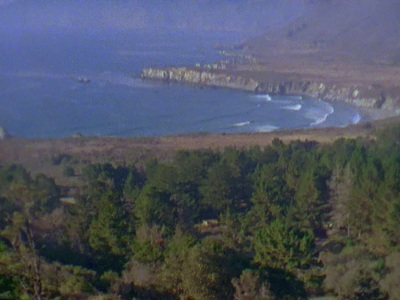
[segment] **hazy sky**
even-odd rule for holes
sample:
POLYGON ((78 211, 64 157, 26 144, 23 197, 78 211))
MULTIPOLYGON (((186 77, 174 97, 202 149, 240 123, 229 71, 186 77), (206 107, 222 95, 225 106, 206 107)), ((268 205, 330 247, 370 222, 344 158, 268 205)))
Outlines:
POLYGON ((96 31, 106 30, 122 30, 139 28, 156 29, 188 29, 244 31, 252 33, 259 33, 269 28, 291 20, 304 12, 304 1, 298 0, 167 0, 81 0, 77 1, 71 0, 0 0, 0 29, 8 31, 17 31, 70 30, 96 31))

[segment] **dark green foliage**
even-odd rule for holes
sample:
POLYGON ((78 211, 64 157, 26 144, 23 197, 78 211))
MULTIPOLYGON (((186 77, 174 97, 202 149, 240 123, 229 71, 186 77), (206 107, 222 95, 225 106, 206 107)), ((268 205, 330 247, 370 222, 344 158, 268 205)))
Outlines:
POLYGON ((99 203, 99 210, 97 216, 92 221, 88 230, 89 242, 90 247, 96 252, 100 252, 102 256, 113 255, 123 255, 124 241, 125 226, 122 216, 123 215, 121 203, 117 193, 113 190, 109 190, 101 196, 99 203))
POLYGON ((111 179, 114 172, 114 167, 110 164, 108 163, 103 165, 101 164, 92 164, 86 167, 82 170, 82 177, 85 181, 90 183, 92 182, 106 180, 107 178, 111 179))
POLYGON ((40 191, 41 195, 38 195, 38 199, 35 200, 35 210, 40 211, 44 213, 49 213, 57 207, 59 203, 60 193, 60 189, 55 183, 54 179, 46 177, 45 175, 40 174, 35 177, 32 184, 35 188, 40 191))
POLYGON ((281 269, 268 269, 268 275, 272 293, 276 296, 277 299, 307 299, 307 293, 305 289, 304 283, 300 280, 293 274, 289 272, 285 271, 281 269))
POLYGON ((22 166, 18 165, 12 165, 2 168, 0 168, 0 189, 3 191, 8 188, 9 188, 11 184, 28 184, 31 179, 29 174, 22 166))
POLYGON ((161 269, 160 277, 161 285, 161 290, 166 291, 176 297, 184 297, 186 291, 184 287, 183 283, 185 279, 184 276, 183 271, 187 262, 191 249, 195 246, 197 242, 195 238, 189 235, 182 233, 182 231, 178 229, 173 237, 170 242, 165 252, 165 261, 161 269))
POLYGON ((112 271, 108 271, 104 273, 103 274, 100 279, 103 285, 102 289, 112 294, 120 294, 120 291, 121 279, 118 273, 112 271))
POLYGON ((144 175, 139 172, 135 167, 133 167, 129 169, 129 173, 127 177, 126 178, 123 188, 123 194, 125 198, 126 199, 130 201, 135 201, 138 196, 139 193, 145 182, 145 180, 144 175))
MULTIPOLYGON (((97 294, 107 297, 154 299, 304 299, 330 294, 344 299, 396 299, 399 293, 400 205, 400 126, 396 125, 378 134, 377 140, 357 139, 340 139, 330 145, 320 146, 313 142, 295 142, 288 144, 276 139, 270 147, 245 150, 229 148, 219 152, 203 151, 181 151, 171 162, 150 161, 145 169, 107 164, 94 164, 84 167, 79 188, 72 203, 59 203, 66 189, 57 186, 54 180, 43 175, 32 176, 19 165, 0 167, 0 298, 88 298, 97 294)), ((55 157, 54 163, 60 164, 69 157, 55 157)))
POLYGON ((95 289, 93 285, 95 281, 96 273, 90 270, 77 266, 63 266, 53 265, 48 267, 52 272, 53 282, 51 283, 55 284, 59 292, 59 295, 63 297, 68 299, 75 298, 87 298, 89 295, 93 295, 95 293, 95 289))
POLYGON ((151 226, 155 225, 162 226, 166 226, 170 228, 174 228, 177 222, 176 217, 173 212, 173 208, 171 200, 171 194, 163 189, 152 185, 146 185, 143 189, 141 193, 136 202, 135 211, 135 217, 137 218, 139 226, 151 226))
POLYGON ((355 150, 357 146, 357 142, 352 139, 348 139, 340 138, 335 141, 332 145, 327 146, 323 148, 321 161, 323 161, 326 165, 332 169, 336 166, 343 167, 348 163, 352 156, 352 154, 355 150))
POLYGON ((289 227, 288 223, 278 220, 273 222, 268 226, 258 231, 254 240, 254 249, 255 251, 254 262, 264 270, 268 271, 272 291, 279 299, 283 298, 294 299, 306 297, 305 284, 310 284, 310 279, 306 279, 304 283, 301 279, 307 271, 318 266, 315 251, 314 237, 312 235, 302 232, 298 229, 289 227), (303 276, 297 278, 301 273, 303 276))
POLYGON ((18 297, 18 284, 16 280, 12 277, 4 276, 5 275, 0 275, 0 299, 17 299, 18 297))
POLYGON ((49 213, 59 205, 60 189, 55 183, 54 179, 49 178, 42 174, 39 174, 33 179, 28 172, 20 166, 12 165, 0 170, 0 196, 3 194, 5 198, 1 201, 3 203, 5 212, 12 207, 16 210, 22 211, 37 216, 49 213))
POLYGON ((72 166, 68 166, 68 165, 64 167, 63 170, 63 175, 67 177, 71 177, 75 176, 75 171, 73 167, 72 166))
POLYGON ((109 163, 104 164, 93 164, 86 167, 82 170, 82 177, 88 184, 92 184, 96 183, 104 185, 112 186, 121 193, 125 183, 130 171, 128 168, 120 166, 115 168, 109 163))
POLYGON ((28 213, 23 214, 15 212, 11 220, 6 228, 0 232, 0 237, 6 240, 9 247, 3 248, 0 259, 2 271, 2 274, 9 278, 15 278, 18 282, 22 293, 26 294, 30 298, 40 299, 46 292, 45 287, 41 273, 41 260, 38 255, 34 238, 32 224, 31 226, 32 216, 28 213))
POLYGON ((19 283, 17 277, 13 276, 12 272, 8 272, 8 266, 4 264, 7 263, 7 256, 5 252, 9 251, 9 247, 3 242, 5 241, 0 240, 0 299, 14 299, 18 298, 19 290, 19 283))
POLYGON ((237 182, 240 176, 238 169, 233 166, 228 165, 226 162, 221 162, 216 164, 208 170, 207 178, 204 180, 200 190, 203 198, 202 203, 205 207, 209 207, 213 211, 225 211, 230 208, 233 208, 235 204, 235 200, 238 201, 237 196, 234 192, 235 188, 235 182, 237 182))
POLYGON ((393 153, 393 152, 397 152, 399 151, 394 148, 397 148, 398 150, 398 146, 400 141, 400 126, 397 124, 391 124, 379 130, 377 134, 377 142, 380 146, 380 149, 384 149, 385 151, 393 153))
POLYGON ((202 179, 206 176, 208 168, 216 162, 219 158, 217 154, 210 152, 179 152, 174 160, 173 164, 176 168, 177 172, 177 183, 182 184, 194 185, 194 187, 198 187, 202 179))
POLYGON ((319 166, 308 169, 299 180, 295 195, 296 205, 294 215, 296 220, 299 224, 298 226, 319 236, 324 236, 324 225, 327 220, 327 212, 329 211, 328 202, 328 198, 329 196, 327 182, 330 176, 329 171, 324 166, 319 166))
POLYGON ((241 267, 234 252, 228 249, 213 239, 210 238, 205 240, 200 244, 190 249, 187 260, 183 265, 182 273, 183 279, 182 285, 184 292, 189 298, 198 299, 228 299, 232 297, 233 293, 233 289, 230 283, 232 279, 240 274, 241 267))
POLYGON ((255 254, 254 261, 259 265, 266 268, 279 269, 287 271, 293 271, 296 269, 306 269, 311 267, 316 262, 314 256, 314 238, 313 236, 292 228, 282 221, 278 220, 273 222, 268 226, 258 231, 254 240, 254 246, 255 254))
POLYGON ((400 156, 394 155, 393 155, 385 161, 386 163, 385 170, 386 168, 385 183, 387 187, 391 192, 395 196, 399 195, 400 191, 400 156))
POLYGON ((0 215, 0 230, 4 229, 5 226, 11 221, 13 213, 18 210, 18 207, 11 201, 5 197, 0 197, 0 208, 1 206, 0 215))
POLYGON ((350 157, 349 166, 351 174, 353 174, 354 182, 357 186, 363 183, 362 180, 363 176, 362 175, 367 163, 367 156, 366 149, 364 146, 358 145, 354 151, 352 153, 350 157))
POLYGON ((134 243, 132 247, 133 258, 137 261, 141 263, 155 263, 163 259, 163 253, 165 246, 165 238, 162 231, 162 228, 158 226, 153 226, 143 225, 136 230, 136 237, 134 243))
POLYGON ((66 154, 59 154, 52 157, 52 163, 55 165, 65 164, 71 162, 73 158, 70 155, 66 154))
POLYGON ((203 209, 209 210, 210 214, 208 217, 215 217, 220 212, 226 212, 227 210, 238 211, 242 210, 241 205, 247 202, 250 197, 252 184, 250 175, 254 170, 256 165, 244 152, 231 148, 227 148, 219 161, 213 164, 208 170, 205 180, 203 180, 200 189, 202 200, 203 209))
POLYGON ((254 205, 248 216, 249 216, 249 222, 259 228, 274 220, 285 217, 289 209, 293 203, 294 190, 289 187, 284 176, 284 171, 278 165, 265 165, 265 166, 257 168, 253 176, 254 182, 253 194, 250 202, 254 205))
POLYGON ((400 247, 400 232, 399 228, 400 222, 400 198, 395 198, 392 202, 389 208, 389 212, 387 216, 386 231, 388 235, 389 239, 391 245, 396 247, 398 250, 400 247))
POLYGON ((277 162, 279 158, 279 155, 278 150, 272 147, 268 147, 264 149, 259 149, 261 148, 257 146, 252 148, 248 150, 248 155, 251 161, 254 163, 263 165, 268 164, 272 164, 277 162))

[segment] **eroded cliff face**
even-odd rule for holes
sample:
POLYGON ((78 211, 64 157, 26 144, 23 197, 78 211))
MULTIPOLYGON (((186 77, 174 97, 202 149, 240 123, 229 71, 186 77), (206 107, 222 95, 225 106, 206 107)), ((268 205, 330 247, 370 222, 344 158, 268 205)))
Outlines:
POLYGON ((224 73, 217 73, 200 69, 190 69, 182 67, 180 68, 157 69, 151 68, 143 70, 142 74, 142 78, 187 83, 206 86, 238 89, 253 92, 257 91, 259 84, 258 82, 252 79, 247 79, 239 76, 235 76, 224 73))
POLYGON ((326 83, 314 81, 310 81, 296 82, 290 81, 277 84, 260 84, 259 90, 267 93, 280 94, 300 94, 328 101, 342 101, 360 107, 372 109, 395 109, 399 108, 400 96, 394 96, 389 92, 379 87, 356 85, 349 83, 349 85, 339 85, 332 83, 326 83))
POLYGON ((161 80, 171 82, 176 82, 187 83, 197 85, 238 89, 250 92, 258 93, 279 94, 291 94, 304 95, 329 101, 343 101, 364 108, 368 108, 393 110, 393 113, 400 108, 400 89, 397 93, 385 89, 379 86, 370 85, 366 86, 349 83, 348 85, 306 80, 274 82, 262 81, 257 81, 253 79, 218 71, 208 70, 197 68, 174 67, 163 69, 149 68, 142 71, 142 78, 146 79, 161 80))

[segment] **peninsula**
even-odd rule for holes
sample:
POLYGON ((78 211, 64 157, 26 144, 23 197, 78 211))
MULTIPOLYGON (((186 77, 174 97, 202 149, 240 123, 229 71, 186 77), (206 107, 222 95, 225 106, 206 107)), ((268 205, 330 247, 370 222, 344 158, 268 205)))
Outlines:
POLYGON ((306 15, 284 26, 247 40, 233 49, 237 59, 212 65, 187 67, 151 68, 143 70, 141 78, 185 83, 206 86, 239 89, 250 92, 269 94, 291 94, 304 95, 328 101, 343 101, 353 105, 373 111, 375 118, 379 118, 397 115, 400 111, 400 64, 399 53, 400 37, 393 33, 400 30, 400 22, 397 16, 399 5, 396 1, 375 2, 362 10, 354 11, 354 4, 351 0, 349 4, 336 2, 315 7, 306 15), (370 12, 374 12, 374 18, 370 18, 370 12))

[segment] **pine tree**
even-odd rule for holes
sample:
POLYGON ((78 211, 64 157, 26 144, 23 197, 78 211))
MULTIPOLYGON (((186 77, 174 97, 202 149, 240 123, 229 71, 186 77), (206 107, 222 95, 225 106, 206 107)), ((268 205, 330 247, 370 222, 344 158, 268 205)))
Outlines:
POLYGON ((311 267, 315 262, 314 238, 313 236, 292 228, 283 221, 278 220, 273 222, 268 226, 259 230, 256 235, 254 241, 254 248, 255 252, 254 261, 259 265, 263 267, 292 271, 296 269, 306 269, 311 267))

